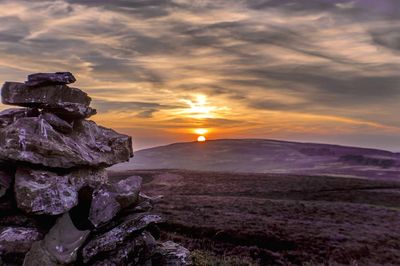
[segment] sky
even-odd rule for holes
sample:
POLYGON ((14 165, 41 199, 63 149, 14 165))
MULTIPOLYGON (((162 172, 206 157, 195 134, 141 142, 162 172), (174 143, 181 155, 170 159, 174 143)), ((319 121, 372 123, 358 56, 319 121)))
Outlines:
POLYGON ((400 152, 400 1, 396 0, 129 0, 79 0, 37 1, 0 0, 0 81, 24 81, 28 74, 38 72, 72 71, 78 81, 72 85, 87 92, 92 98, 92 104, 99 112, 92 119, 98 123, 133 136, 135 150, 174 142, 195 140, 200 130, 208 139, 227 138, 260 138, 329 143, 379 148, 400 152))

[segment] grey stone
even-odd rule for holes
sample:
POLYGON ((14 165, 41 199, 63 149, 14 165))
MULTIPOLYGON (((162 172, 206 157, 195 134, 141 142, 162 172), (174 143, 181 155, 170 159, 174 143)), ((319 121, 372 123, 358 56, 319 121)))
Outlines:
POLYGON ((25 254, 30 248, 33 242, 42 239, 42 235, 36 228, 18 227, 5 227, 0 229, 0 255, 11 254, 25 254))
POLYGON ((67 85, 53 85, 41 87, 29 87, 22 83, 16 82, 5 82, 1 90, 2 102, 5 104, 16 105, 25 107, 44 108, 49 106, 52 107, 56 107, 63 103, 74 103, 89 106, 91 99, 85 92, 77 88, 68 87, 67 85))
POLYGON ((178 244, 174 242, 170 241, 165 242, 161 243, 157 246, 153 259, 153 264, 161 266, 183 266, 192 265, 190 258, 190 254, 189 250, 178 244))
POLYGON ((148 225, 152 224, 162 222, 162 217, 156 214, 142 213, 127 216, 122 223, 113 228, 109 231, 92 239, 83 247, 82 252, 82 257, 84 262, 86 263, 98 256, 105 253, 111 252, 116 250, 127 241, 133 237, 133 235, 137 235, 145 230, 148 225))
POLYGON ((54 73, 37 73, 28 75, 28 80, 24 83, 28 86, 39 86, 57 84, 67 84, 74 83, 76 80, 72 73, 68 72, 56 72, 54 73))
POLYGON ((55 104, 49 104, 45 106, 42 107, 44 111, 50 112, 56 114, 60 117, 62 118, 71 120, 82 119, 88 118, 97 113, 96 109, 94 109, 88 106, 82 104, 76 103, 59 103, 55 104))
POLYGON ((95 167, 99 167, 110 166, 117 163, 128 161, 133 156, 131 136, 120 134, 111 129, 104 128, 91 121, 83 120, 74 122, 74 131, 67 135, 57 131, 45 120, 37 117, 20 118, 14 123, 4 128, 0 129, 0 160, 24 162, 55 168, 61 168, 82 167, 86 166, 95 167))
POLYGON ((13 123, 20 118, 38 116, 39 112, 35 109, 29 108, 9 108, 11 109, 7 109, 0 112, 0 128, 5 127, 13 123))
POLYGON ((67 134, 72 132, 73 130, 73 128, 71 124, 57 116, 57 115, 50 113, 45 112, 40 115, 40 118, 42 118, 48 122, 54 129, 62 133, 63 133, 67 134))
POLYGON ((138 201, 139 193, 141 188, 142 178, 138 176, 130 176, 117 182, 105 184, 100 187, 94 191, 93 196, 91 207, 89 214, 89 219, 94 226, 96 227, 111 220, 121 209, 129 206, 136 203, 138 201))
POLYGON ((40 265, 64 265, 72 263, 76 261, 78 251, 87 238, 90 232, 89 230, 80 231, 74 225, 68 212, 64 214, 58 218, 55 224, 46 235, 43 240, 39 241, 34 244, 25 258, 24 265, 29 266, 37 266, 37 261, 41 261, 45 264, 40 265))
POLYGON ((116 249, 106 253, 106 255, 101 258, 95 259, 92 264, 94 266, 109 266, 113 265, 117 266, 128 265, 136 265, 151 266, 151 257, 153 254, 156 247, 156 241, 152 235, 148 231, 143 231, 137 236, 125 242, 116 249))
POLYGON ((57 215, 66 212, 78 204, 78 191, 84 186, 98 186, 107 181, 107 174, 104 169, 100 170, 80 169, 64 175, 59 175, 53 172, 44 170, 35 170, 28 168, 19 167, 16 172, 14 189, 17 205, 18 207, 28 213, 37 214, 57 215))

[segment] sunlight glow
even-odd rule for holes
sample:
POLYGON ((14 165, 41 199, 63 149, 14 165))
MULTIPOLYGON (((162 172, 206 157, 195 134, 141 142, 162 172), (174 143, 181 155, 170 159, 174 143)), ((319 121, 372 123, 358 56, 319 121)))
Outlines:
POLYGON ((203 136, 199 136, 197 139, 198 142, 205 142, 206 140, 207 139, 203 136))
POLYGON ((207 133, 209 131, 207 129, 201 128, 197 128, 199 129, 195 129, 194 132, 199 135, 203 135, 207 133))
POLYGON ((216 106, 210 106, 207 100, 207 96, 205 95, 196 95, 194 100, 190 100, 184 99, 185 100, 181 100, 186 103, 190 108, 184 110, 184 113, 188 114, 189 117, 201 119, 208 118, 214 118, 215 116, 212 112, 216 110, 216 106))

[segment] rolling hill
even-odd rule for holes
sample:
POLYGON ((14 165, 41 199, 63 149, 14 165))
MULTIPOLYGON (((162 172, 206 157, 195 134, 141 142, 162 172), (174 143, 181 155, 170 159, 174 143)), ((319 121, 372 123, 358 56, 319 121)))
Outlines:
POLYGON ((400 154, 382 150, 334 145, 309 143, 303 143, 261 139, 223 139, 219 140, 212 140, 202 143, 196 142, 178 143, 137 151, 134 158, 128 162, 111 167, 110 171, 122 171, 142 169, 178 169, 246 173, 281 173, 285 174, 334 175, 365 178, 400 180, 400 154))

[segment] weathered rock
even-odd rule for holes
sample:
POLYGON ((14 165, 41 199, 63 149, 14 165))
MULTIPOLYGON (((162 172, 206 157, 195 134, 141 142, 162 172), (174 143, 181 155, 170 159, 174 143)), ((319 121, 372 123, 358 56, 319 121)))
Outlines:
POLYGON ((66 213, 58 218, 55 224, 46 235, 44 239, 35 243, 26 256, 23 264, 27 266, 39 265, 36 261, 41 261, 46 264, 40 265, 62 265, 69 264, 76 261, 78 251, 88 236, 90 232, 89 230, 79 231, 74 225, 68 213, 66 213))
POLYGON ((65 175, 59 175, 53 172, 42 170, 35 170, 28 168, 19 167, 16 172, 15 177, 15 188, 14 188, 17 205, 18 207, 28 213, 37 214, 42 214, 57 215, 66 212, 78 204, 78 191, 84 186, 99 186, 107 180, 107 175, 104 169, 99 171, 81 169, 65 175))
POLYGON ((56 114, 61 117, 65 119, 71 120, 82 119, 88 118, 97 113, 96 109, 94 109, 88 106, 82 104, 76 103, 59 103, 55 105, 49 105, 43 106, 43 110, 56 114))
POLYGON ((120 266, 129 265, 151 265, 151 257, 153 254, 156 247, 156 241, 152 235, 148 231, 143 231, 142 233, 118 247, 118 248, 107 253, 107 255, 102 258, 97 259, 93 262, 92 266, 105 266, 116 265, 120 266))
POLYGON ((94 226, 96 227, 102 224, 111 220, 121 209, 129 206, 137 202, 138 200, 140 190, 142 181, 142 178, 138 176, 130 176, 130 177, 117 181, 119 182, 105 184, 100 187, 94 191, 92 203, 91 208, 89 214, 89 219, 94 226))
POLYGON ((28 75, 28 80, 24 83, 28 86, 41 86, 48 85, 67 84, 74 83, 76 80, 72 73, 68 72, 56 72, 54 73, 37 73, 28 75))
POLYGON ((82 249, 82 257, 84 262, 86 263, 98 256, 111 252, 115 251, 125 243, 135 235, 137 235, 143 231, 144 231, 146 227, 152 224, 162 222, 162 217, 156 214, 142 213, 127 216, 124 222, 107 232, 90 240, 82 249))
POLYGON ((0 160, 26 162, 39 165, 56 168, 65 168, 89 166, 92 167, 103 167, 126 161, 133 155, 131 137, 118 133, 113 130, 102 127, 91 121, 82 120, 74 122, 74 131, 66 135, 55 130, 48 122, 43 119, 35 117, 21 118, 14 123, 4 128, 0 129, 0 160))
POLYGON ((27 253, 23 262, 23 266, 45 266, 43 265, 50 266, 60 266, 63 265, 59 263, 54 259, 56 258, 51 257, 48 251, 44 248, 44 244, 43 241, 37 241, 32 244, 31 248, 28 253, 27 253))
POLYGON ((0 112, 0 128, 5 127, 13 123, 17 120, 24 117, 29 117, 38 116, 39 112, 35 109, 29 108, 9 108, 11 109, 7 109, 0 112))
POLYGON ((41 118, 45 120, 56 130, 62 133, 63 133, 67 134, 72 132, 73 130, 73 128, 71 124, 57 116, 57 115, 50 113, 45 112, 41 114, 40 117, 41 118))
POLYGON ((11 254, 24 254, 28 252, 33 242, 39 240, 43 237, 41 233, 35 228, 15 227, 7 227, 0 229, 0 255, 11 254))
POLYGON ((72 103, 81 104, 86 106, 90 106, 91 98, 84 92, 77 88, 68 87, 67 85, 53 85, 41 87, 29 87, 22 83, 16 82, 5 82, 1 90, 2 102, 5 104, 16 105, 25 107, 44 108, 48 106, 55 107, 62 103, 72 103))
POLYGON ((168 266, 186 266, 192 264, 190 260, 190 254, 189 250, 178 244, 171 241, 165 241, 167 242, 160 243, 157 247, 152 261, 153 265, 168 266))

